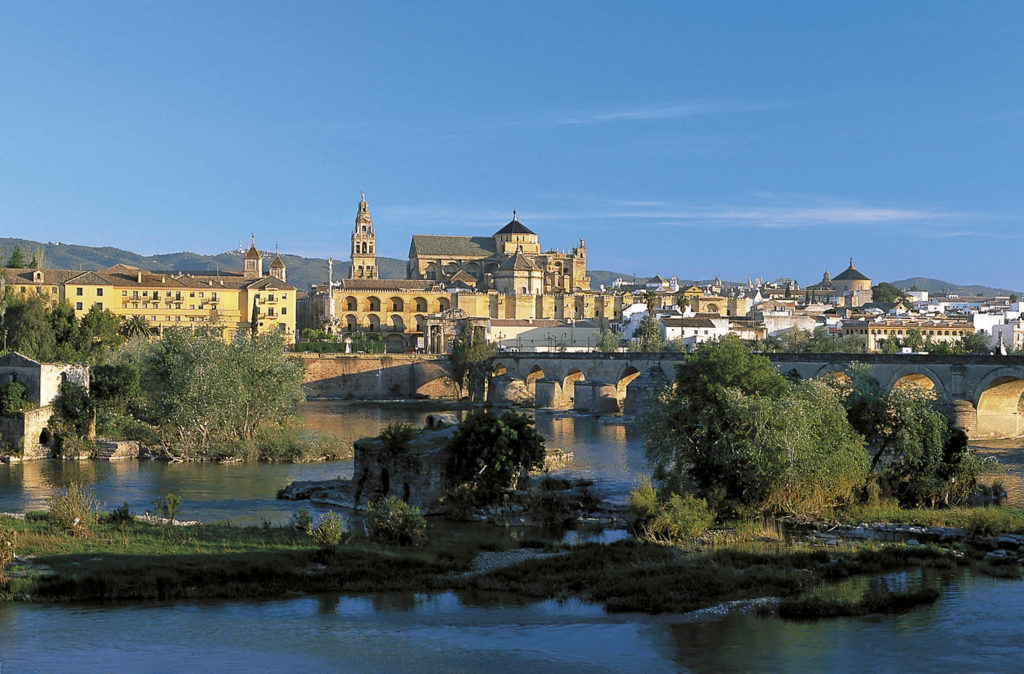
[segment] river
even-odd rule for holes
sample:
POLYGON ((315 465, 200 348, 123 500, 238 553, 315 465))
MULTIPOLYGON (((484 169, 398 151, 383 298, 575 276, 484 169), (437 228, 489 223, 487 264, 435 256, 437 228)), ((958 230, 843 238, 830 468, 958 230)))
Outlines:
MULTIPOLYGON (((271 602, 189 602, 117 606, 0 604, 0 671, 479 671, 751 671, 884 671, 1013 670, 1024 661, 1024 582, 983 578, 959 572, 926 579, 942 590, 938 603, 900 615, 796 623, 742 612, 669 615, 606 614, 600 607, 577 601, 520 603, 461 593, 305 597, 271 602)), ((351 461, 311 464, 242 465, 40 461, 0 466, 0 511, 42 510, 52 488, 76 479, 92 484, 100 500, 112 507, 128 500, 140 512, 169 491, 183 497, 182 518, 243 523, 284 522, 293 514, 297 504, 275 500, 274 493, 289 480, 320 479, 351 475, 351 461)), ((550 445, 574 452, 576 464, 569 474, 596 480, 598 489, 618 501, 645 471, 642 441, 626 428, 590 417, 538 414, 536 424, 550 445)), ((394 420, 420 424, 431 409, 422 405, 309 402, 301 408, 309 431, 334 436, 340 443, 376 433, 394 420)), ((1024 464, 1019 443, 982 444, 983 450, 1011 466, 1024 464)))

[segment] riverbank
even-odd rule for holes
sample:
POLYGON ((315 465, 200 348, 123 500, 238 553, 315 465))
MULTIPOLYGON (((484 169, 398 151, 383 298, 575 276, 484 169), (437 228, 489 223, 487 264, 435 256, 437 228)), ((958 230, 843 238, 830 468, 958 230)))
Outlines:
MULTIPOLYGON (((72 538, 52 527, 41 513, 23 520, 0 517, 0 523, 17 531, 17 561, 9 568, 10 582, 4 597, 7 601, 62 602, 71 601, 134 602, 151 600, 277 598, 326 592, 362 593, 400 591, 426 592, 453 591, 532 600, 576 598, 598 603, 610 612, 679 613, 715 606, 724 602, 772 597, 796 600, 823 586, 847 578, 907 570, 970 568, 999 577, 1020 577, 1018 555, 993 555, 967 538, 945 546, 844 540, 834 543, 811 536, 787 540, 753 534, 723 542, 687 547, 664 546, 632 540, 567 547, 539 539, 520 539, 504 530, 460 527, 431 527, 429 544, 414 549, 380 545, 355 532, 334 550, 320 550, 305 533, 291 527, 235 527, 223 524, 174 527, 141 522, 96 524, 91 538, 72 538)), ((839 615, 848 609, 831 607, 825 615, 839 615)))

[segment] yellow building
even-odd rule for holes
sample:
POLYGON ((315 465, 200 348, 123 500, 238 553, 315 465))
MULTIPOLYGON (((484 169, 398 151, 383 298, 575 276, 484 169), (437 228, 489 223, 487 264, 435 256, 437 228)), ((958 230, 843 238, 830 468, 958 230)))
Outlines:
MULTIPOLYGON (((295 341, 295 315, 296 289, 286 282, 286 268, 278 253, 272 259, 269 276, 263 273, 263 259, 253 242, 245 256, 242 272, 152 272, 132 266, 119 264, 99 271, 33 270, 32 278, 40 278, 36 293, 53 297, 55 288, 59 301, 66 301, 74 310, 76 317, 81 318, 94 307, 107 310, 124 319, 135 316, 144 318, 154 333, 159 334, 171 327, 215 326, 221 330, 225 340, 233 339, 238 330, 248 330, 253 310, 258 311, 257 321, 260 334, 279 332, 289 344, 295 341)), ((21 270, 8 270, 5 280, 20 296, 32 292, 32 286, 17 281, 26 277, 21 270)))
POLYGON ((32 296, 40 296, 48 306, 55 306, 64 299, 63 290, 66 280, 82 272, 71 270, 60 270, 20 268, 3 269, 3 284, 11 289, 16 297, 25 298, 32 296))

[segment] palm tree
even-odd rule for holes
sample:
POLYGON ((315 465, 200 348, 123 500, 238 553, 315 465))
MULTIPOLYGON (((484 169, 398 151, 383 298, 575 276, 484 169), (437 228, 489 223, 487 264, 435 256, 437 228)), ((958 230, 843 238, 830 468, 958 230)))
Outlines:
POLYGON ((121 332, 130 339, 139 336, 147 336, 151 335, 151 329, 146 319, 140 315, 132 315, 123 322, 121 328, 121 332))

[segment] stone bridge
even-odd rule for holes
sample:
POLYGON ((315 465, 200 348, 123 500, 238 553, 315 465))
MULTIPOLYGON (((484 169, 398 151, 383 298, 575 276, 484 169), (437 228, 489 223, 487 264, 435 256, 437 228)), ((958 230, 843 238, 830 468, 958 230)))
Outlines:
MULTIPOLYGON (((955 420, 972 437, 1019 437, 1024 431, 1018 406, 1024 387, 1024 356, 1013 356, 886 354, 804 354, 781 353, 767 355, 784 375, 802 379, 841 375, 854 361, 872 366, 875 379, 887 390, 900 386, 917 386, 933 390, 955 420)), ((633 414, 650 404, 659 390, 674 381, 676 365, 686 356, 679 353, 508 353, 495 356, 487 393, 488 401, 509 402, 540 408, 571 409, 583 412, 633 414)))

